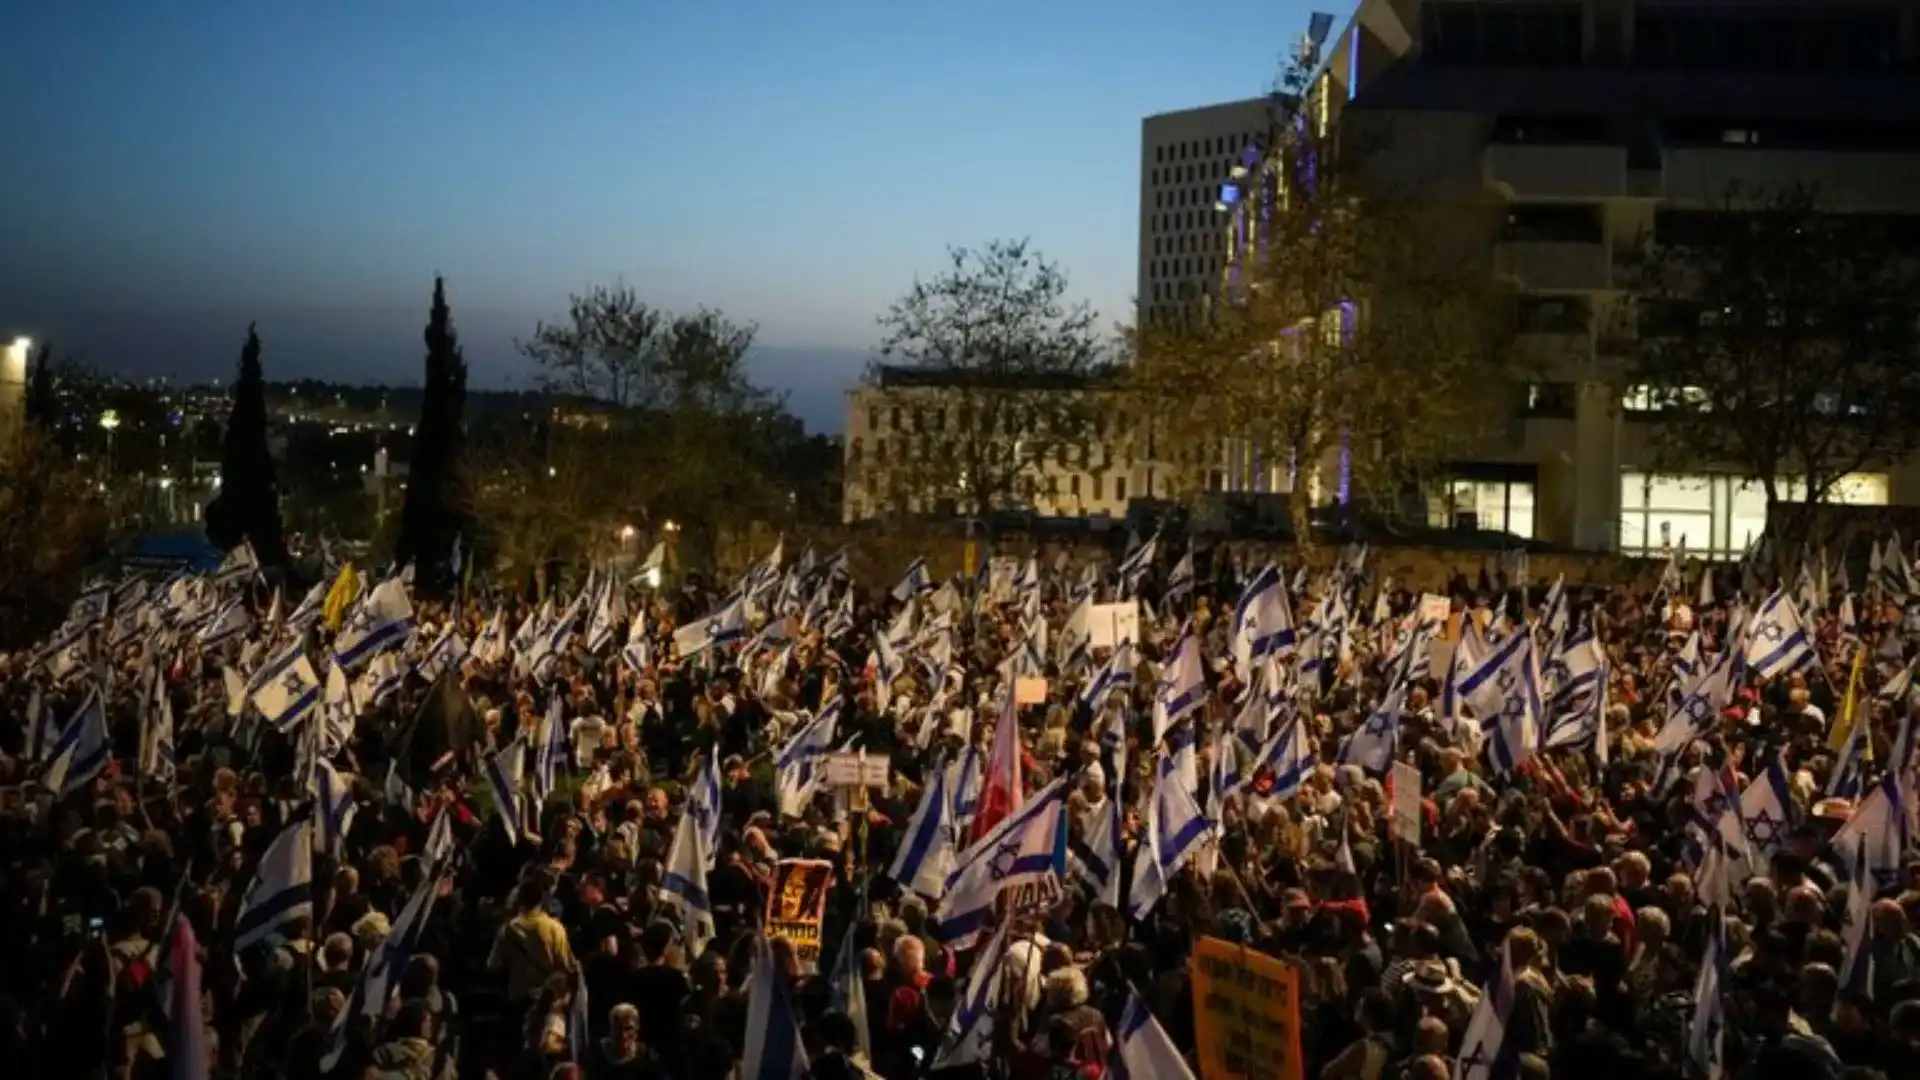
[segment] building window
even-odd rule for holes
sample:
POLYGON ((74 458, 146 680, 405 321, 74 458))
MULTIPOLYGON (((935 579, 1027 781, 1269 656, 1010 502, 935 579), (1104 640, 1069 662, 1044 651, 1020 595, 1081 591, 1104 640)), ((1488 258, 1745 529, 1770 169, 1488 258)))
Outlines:
MULTIPOLYGON (((1621 511, 1619 546, 1623 554, 1651 556, 1683 546, 1713 561, 1739 558, 1767 529, 1766 496, 1760 482, 1721 474, 1663 475, 1623 472, 1620 479, 1621 511)), ((1846 476, 1834 484, 1824 501, 1830 504, 1878 506, 1888 503, 1888 479, 1885 474, 1865 473, 1846 476)), ((1781 499, 1795 502, 1804 498, 1805 486, 1793 478, 1777 482, 1781 499)))
POLYGON ((1077 499, 1081 494, 1081 476, 1076 473, 1069 478, 1069 494, 1077 499))
POLYGON ((1104 483, 1105 477, 1103 473, 1097 473, 1092 476, 1092 499, 1097 502, 1104 501, 1104 483))
POLYGON ((1127 478, 1123 475, 1114 477, 1114 500, 1123 504, 1127 501, 1127 478))
POLYGON ((1504 531, 1523 539, 1532 539, 1535 534, 1535 484, 1523 481, 1495 481, 1456 479, 1447 482, 1443 490, 1440 509, 1442 520, 1429 522, 1436 525, 1492 531, 1504 531))

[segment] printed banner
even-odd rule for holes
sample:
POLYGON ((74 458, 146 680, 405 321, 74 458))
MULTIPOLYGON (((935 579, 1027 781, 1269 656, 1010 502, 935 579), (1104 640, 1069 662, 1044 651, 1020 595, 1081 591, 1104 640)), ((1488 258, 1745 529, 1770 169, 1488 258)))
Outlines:
POLYGON ((828 861, 805 859, 783 859, 776 864, 773 886, 769 892, 765 932, 771 937, 785 939, 791 943, 804 971, 811 973, 818 971, 822 942, 822 928, 828 891, 834 878, 834 865, 828 861))
POLYGON ((1299 973, 1280 959, 1219 939, 1204 937, 1197 942, 1189 962, 1201 1080, 1303 1080, 1300 1034, 1299 973))

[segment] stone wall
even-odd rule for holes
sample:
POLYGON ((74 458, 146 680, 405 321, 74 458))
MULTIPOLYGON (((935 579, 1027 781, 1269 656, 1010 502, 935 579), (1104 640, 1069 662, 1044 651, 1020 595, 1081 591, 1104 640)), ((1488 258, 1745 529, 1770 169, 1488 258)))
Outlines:
MULTIPOLYGON (((854 575, 862 582, 888 584, 897 580, 914 558, 925 555, 936 579, 960 572, 964 566, 966 542, 954 529, 912 526, 898 529, 882 527, 824 529, 786 536, 786 552, 790 558, 809 542, 821 556, 844 546, 854 575)), ((1369 549, 1369 566, 1391 576, 1400 588, 1430 590, 1442 587, 1457 573, 1474 581, 1487 561, 1499 559, 1498 550, 1374 545, 1369 549)), ((1603 553, 1533 553, 1527 562, 1531 581, 1542 585, 1564 574, 1569 585, 1634 585, 1651 588, 1657 581, 1664 562, 1656 559, 1631 559, 1603 553)), ((730 544, 725 563, 730 572, 739 572, 754 558, 764 557, 779 537, 770 530, 755 530, 730 544)), ((1115 532, 1111 547, 1086 542, 1064 545, 1042 541, 1037 547, 1043 562, 1050 562, 1065 545, 1076 564, 1093 558, 1117 561, 1125 533, 1115 532)), ((1244 548, 1250 561, 1280 556, 1290 565, 1297 557, 1291 546, 1254 543, 1229 543, 1231 547, 1244 548)), ((1309 557, 1316 570, 1330 566, 1338 551, 1330 546, 1313 548, 1309 557)), ((1001 543, 998 553, 1025 555, 1036 547, 1025 540, 1001 543)), ((985 540, 977 545, 981 559, 995 552, 985 540)))

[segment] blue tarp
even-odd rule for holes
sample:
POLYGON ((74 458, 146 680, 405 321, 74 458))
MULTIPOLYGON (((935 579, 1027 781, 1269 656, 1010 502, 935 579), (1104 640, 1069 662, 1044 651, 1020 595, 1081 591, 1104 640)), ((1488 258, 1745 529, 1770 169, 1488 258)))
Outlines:
POLYGON ((167 534, 153 534, 133 540, 121 555, 123 569, 168 572, 184 570, 195 572, 211 572, 219 568, 224 554, 201 533, 183 532, 167 534))

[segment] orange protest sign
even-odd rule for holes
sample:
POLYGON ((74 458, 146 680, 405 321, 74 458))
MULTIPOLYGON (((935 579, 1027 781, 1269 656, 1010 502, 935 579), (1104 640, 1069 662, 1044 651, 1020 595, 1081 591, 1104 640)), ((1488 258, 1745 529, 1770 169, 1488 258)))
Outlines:
POLYGON ((1202 937, 1196 945, 1189 962, 1195 1013, 1195 1029, 1201 1080, 1302 1080, 1304 1071, 1300 1037, 1299 974, 1293 967, 1278 959, 1220 939, 1202 937))

